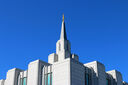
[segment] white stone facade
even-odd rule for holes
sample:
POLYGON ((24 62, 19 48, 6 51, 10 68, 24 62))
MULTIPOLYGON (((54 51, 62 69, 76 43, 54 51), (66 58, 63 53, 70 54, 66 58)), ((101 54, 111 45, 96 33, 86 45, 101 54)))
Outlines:
POLYGON ((70 43, 67 39, 65 28, 65 24, 64 19, 63 17, 61 32, 61 35, 59 40, 57 41, 56 46, 56 53, 53 53, 48 56, 48 63, 40 60, 37 60, 29 63, 28 68, 27 70, 21 70, 16 68, 12 69, 7 72, 7 75, 5 80, 0 80, 0 85, 128 85, 128 83, 127 83, 123 81, 121 73, 115 70, 105 72, 105 66, 101 63, 97 61, 94 61, 89 63, 83 64, 79 61, 79 57, 75 54, 72 54, 71 51, 71 47, 70 43))

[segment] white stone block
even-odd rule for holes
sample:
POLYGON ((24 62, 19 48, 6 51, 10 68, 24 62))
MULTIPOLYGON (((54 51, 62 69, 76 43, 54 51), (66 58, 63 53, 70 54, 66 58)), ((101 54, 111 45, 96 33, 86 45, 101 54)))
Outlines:
POLYGON ((92 62, 85 64, 84 65, 89 68, 93 68, 94 72, 93 76, 94 75, 95 76, 92 81, 92 84, 95 85, 106 85, 106 77, 105 68, 103 64, 97 61, 93 61, 95 62, 92 62))
POLYGON ((18 83, 18 76, 22 70, 15 68, 10 70, 7 72, 6 80, 5 81, 5 85, 17 85, 18 83))
POLYGON ((122 75, 119 71, 115 70, 110 71, 106 72, 111 75, 112 75, 113 79, 114 78, 117 83, 117 85, 123 85, 122 76, 122 75))

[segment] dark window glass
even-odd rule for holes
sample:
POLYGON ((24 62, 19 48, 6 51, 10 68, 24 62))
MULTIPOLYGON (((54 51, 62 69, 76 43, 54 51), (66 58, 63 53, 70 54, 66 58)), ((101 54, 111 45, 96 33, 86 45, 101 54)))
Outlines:
POLYGON ((23 85, 26 85, 27 81, 27 78, 23 78, 23 85))
POLYGON ((85 74, 85 85, 91 85, 91 75, 90 75, 86 73, 85 74))
POLYGON ((52 85, 52 73, 47 73, 49 74, 45 74, 45 83, 44 81, 45 85, 52 85))
POLYGON ((58 57, 59 56, 55 55, 54 60, 54 62, 57 62, 58 61, 58 57))
POLYGON ((110 79, 106 79, 106 85, 111 85, 111 80, 110 79))
POLYGON ((21 78, 20 81, 20 85, 27 85, 27 78, 25 77, 23 78, 21 78))
POLYGON ((50 85, 50 79, 51 81, 50 77, 50 74, 48 74, 48 85, 50 85))

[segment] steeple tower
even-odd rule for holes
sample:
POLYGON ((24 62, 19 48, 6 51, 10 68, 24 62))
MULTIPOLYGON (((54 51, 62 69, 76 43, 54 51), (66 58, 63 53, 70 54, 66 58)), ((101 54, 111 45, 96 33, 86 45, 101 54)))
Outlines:
POLYGON ((61 32, 60 37, 60 41, 59 39, 56 45, 56 53, 58 56, 58 60, 62 60, 66 58, 70 57, 71 53, 70 47, 70 43, 67 39, 66 30, 65 26, 64 15, 63 16, 62 21, 61 32))
POLYGON ((71 47, 70 43, 67 38, 66 31, 65 23, 64 16, 63 14, 62 20, 62 24, 61 28, 60 39, 57 41, 56 46, 56 53, 53 53, 48 56, 48 61, 50 64, 54 64, 56 62, 60 62, 68 58, 73 59, 79 61, 79 57, 75 54, 71 54, 71 47))

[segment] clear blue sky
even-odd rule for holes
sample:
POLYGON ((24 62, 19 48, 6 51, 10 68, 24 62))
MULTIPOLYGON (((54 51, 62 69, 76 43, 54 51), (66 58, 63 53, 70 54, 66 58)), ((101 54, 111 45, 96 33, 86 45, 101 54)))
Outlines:
POLYGON ((82 63, 85 63, 97 60, 105 65, 106 71, 116 69, 122 73, 124 80, 128 82, 128 0, 0 0, 0 79, 6 78, 6 72, 10 69, 14 68, 14 67, 26 70, 29 62, 33 61, 37 59, 40 59, 47 62, 47 56, 51 53, 55 52, 56 46, 56 41, 59 39, 61 26, 62 16, 63 12, 65 15, 66 27, 68 38, 71 43, 72 52, 78 54, 82 63))

